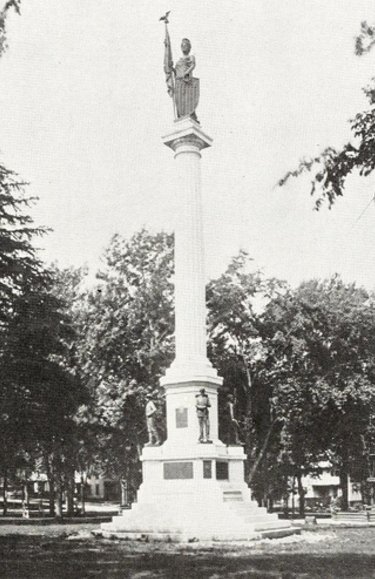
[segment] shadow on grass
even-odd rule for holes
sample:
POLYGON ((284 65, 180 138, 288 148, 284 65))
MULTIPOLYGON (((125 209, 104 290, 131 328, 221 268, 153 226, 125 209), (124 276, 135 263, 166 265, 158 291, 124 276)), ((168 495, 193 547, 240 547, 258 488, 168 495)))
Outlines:
POLYGON ((63 538, 53 539, 44 539, 40 537, 8 537, 0 537, 0 577, 15 579, 32 578, 45 579, 98 577, 103 578, 111 577, 141 579, 150 578, 183 579, 262 578, 303 579, 339 579, 344 578, 369 579, 375 576, 375 555, 357 554, 333 554, 325 553, 321 555, 298 553, 276 554, 252 553, 236 555, 231 554, 223 555, 217 549, 202 551, 193 550, 165 553, 150 545, 150 550, 144 549, 134 550, 130 544, 113 541, 69 541, 63 538))

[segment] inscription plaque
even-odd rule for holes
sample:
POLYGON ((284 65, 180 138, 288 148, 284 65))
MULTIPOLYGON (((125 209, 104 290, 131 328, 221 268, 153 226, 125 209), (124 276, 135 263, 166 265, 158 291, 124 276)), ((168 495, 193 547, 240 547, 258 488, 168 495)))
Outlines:
POLYGON ((193 462, 167 462, 163 464, 164 474, 164 479, 193 479, 193 462))
POLYGON ((229 478, 229 473, 228 462, 220 461, 216 461, 216 479, 219 480, 228 480, 229 478))
POLYGON ((184 428, 188 427, 188 409, 186 408, 176 408, 176 428, 184 428))
POLYGON ((203 463, 203 477, 204 479, 208 479, 212 478, 212 461, 210 460, 204 460, 203 463))

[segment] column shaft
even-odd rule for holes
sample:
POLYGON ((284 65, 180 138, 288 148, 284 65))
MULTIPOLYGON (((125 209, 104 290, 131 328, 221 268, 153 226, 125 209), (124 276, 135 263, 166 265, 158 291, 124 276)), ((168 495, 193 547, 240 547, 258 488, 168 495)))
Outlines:
POLYGON ((201 179, 200 168, 200 148, 198 144, 185 143, 182 139, 175 149, 176 166, 178 181, 178 195, 180 203, 180 210, 179 219, 175 233, 175 313, 176 363, 188 364, 201 363, 206 359, 206 318, 203 232, 202 221, 201 179))

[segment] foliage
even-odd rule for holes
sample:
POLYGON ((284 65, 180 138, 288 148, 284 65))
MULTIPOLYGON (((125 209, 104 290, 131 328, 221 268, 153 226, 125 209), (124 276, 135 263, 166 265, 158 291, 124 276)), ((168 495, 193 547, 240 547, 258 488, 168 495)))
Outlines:
MULTIPOLYGON (((161 431, 164 401, 158 383, 173 356, 173 237, 164 233, 152 234, 143 229, 127 240, 115 235, 106 251, 104 266, 93 289, 85 288, 86 270, 50 268, 48 272, 42 270, 39 262, 32 263, 34 252, 30 240, 35 228, 27 221, 26 241, 30 262, 20 264, 22 275, 14 278, 3 323, 3 347, 0 360, 2 372, 0 426, 3 439, 12 453, 0 453, 1 467, 11 469, 33 467, 42 455, 45 467, 58 490, 68 487, 74 470, 127 479, 131 491, 135 491, 140 481, 139 452, 147 437, 144 412, 146 394, 152 392, 158 401, 161 431), (10 455, 13 462, 5 464, 10 455)), ((363 484, 368 475, 369 461, 375 438, 373 423, 375 396, 375 301, 363 289, 344 282, 337 276, 325 281, 312 280, 293 290, 281 282, 251 270, 251 258, 242 251, 229 265, 224 273, 207 286, 209 356, 225 381, 220 394, 221 437, 225 442, 228 432, 227 393, 234 394, 241 433, 249 457, 248 478, 258 499, 279 498, 286 493, 291 479, 296 479, 303 502, 302 475, 316 471, 320 459, 327 459, 341 470, 342 480, 349 474, 363 484)), ((15 263, 23 257, 22 253, 13 255, 15 263)))
POLYGON ((269 299, 283 292, 285 284, 275 279, 265 279, 261 272, 250 271, 251 260, 247 253, 243 251, 232 260, 225 272, 217 279, 210 282, 207 289, 209 339, 208 352, 215 366, 224 379, 223 390, 219 393, 220 425, 220 438, 226 442, 229 438, 230 427, 226 399, 228 393, 234 394, 236 404, 236 412, 241 428, 241 435, 249 457, 248 478, 253 487, 257 486, 255 474, 259 474, 266 461, 267 452, 274 445, 275 425, 269 406, 270 386, 268 379, 268 371, 265 365, 266 353, 261 336, 261 332, 259 311, 269 299))
MULTIPOLYGON (((310 192, 312 196, 316 196, 315 209, 319 210, 324 202, 328 203, 329 209, 344 194, 346 181, 349 175, 356 171, 362 176, 367 176, 372 173, 375 167, 375 115, 373 106, 375 102, 375 77, 370 84, 363 89, 371 108, 358 113, 350 122, 352 140, 340 148, 328 147, 318 156, 311 158, 303 159, 295 170, 289 171, 279 182, 279 186, 283 186, 292 177, 297 177, 304 173, 313 173, 310 192)), ((359 56, 371 50, 375 42, 375 28, 362 21, 360 33, 356 39, 355 52, 359 56)))
POLYGON ((33 245, 33 238, 42 234, 47 230, 34 225, 30 216, 25 211, 34 200, 27 197, 24 191, 24 185, 13 172, 0 165, 0 344, 0 370, 2 377, 0 388, 0 427, 3 443, 3 449, 0 453, 0 467, 3 473, 11 474, 10 470, 15 471, 17 465, 24 464, 28 454, 24 446, 25 438, 24 433, 28 419, 25 404, 30 395, 25 380, 26 376, 21 376, 21 368, 14 364, 15 375, 11 370, 13 357, 17 351, 15 331, 16 325, 25 313, 25 324, 29 306, 26 295, 33 284, 39 286, 47 281, 48 276, 44 270, 33 245), (22 302, 26 311, 21 314, 20 310, 22 302), (24 381, 19 382, 18 377, 24 381))
POLYGON ((138 459, 141 445, 147 440, 144 410, 146 393, 153 392, 161 409, 163 401, 158 385, 160 377, 172 360, 173 304, 171 278, 173 271, 172 253, 173 249, 173 237, 164 233, 152 234, 143 229, 126 241, 116 234, 105 254, 105 270, 98 274, 99 285, 88 293, 86 307, 81 320, 81 341, 79 347, 79 359, 82 371, 91 393, 91 402, 84 412, 86 421, 98 429, 99 451, 103 471, 107 474, 138 480, 139 474, 138 459))
POLYGON ((361 56, 371 50, 375 43, 375 25, 369 25, 366 21, 362 21, 360 27, 360 32, 356 39, 355 44, 355 51, 356 55, 361 56))
POLYGON ((338 276, 322 282, 315 280, 303 283, 297 290, 291 290, 269 303, 264 314, 264 332, 272 374, 273 387, 272 406, 283 426, 281 433, 282 448, 281 461, 287 461, 295 475, 315 467, 318 460, 324 456, 341 468, 344 477, 357 471, 360 463, 363 476, 366 476, 366 455, 363 444, 375 403, 375 376, 374 372, 375 334, 375 314, 374 303, 363 289, 351 284, 345 285, 338 276))
POLYGON ((0 165, 0 327, 5 324, 12 311, 12 302, 18 294, 25 280, 39 279, 42 269, 41 263, 32 244, 33 238, 46 232, 45 228, 34 226, 31 217, 24 212, 34 199, 26 196, 24 190, 25 183, 19 181, 13 172, 0 165))
POLYGON ((0 12, 0 57, 7 47, 6 38, 6 22, 10 9, 13 8, 20 15, 20 10, 21 0, 7 0, 5 3, 3 8, 0 12))
POLYGON ((74 338, 74 330, 66 313, 66 306, 61 299, 53 294, 51 276, 39 282, 26 283, 14 303, 12 318, 6 329, 5 336, 4 361, 2 367, 2 400, 6 407, 11 406, 12 410, 8 420, 2 423, 9 425, 8 436, 23 459, 23 467, 28 466, 31 471, 42 458, 47 472, 53 471, 55 479, 66 475, 74 470, 75 425, 74 416, 78 406, 83 400, 83 392, 76 374, 69 362, 69 345, 74 338))

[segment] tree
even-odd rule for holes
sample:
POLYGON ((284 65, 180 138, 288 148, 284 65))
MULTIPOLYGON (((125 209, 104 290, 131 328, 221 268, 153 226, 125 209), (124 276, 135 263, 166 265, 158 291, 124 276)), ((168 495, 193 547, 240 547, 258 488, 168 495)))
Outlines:
POLYGON ((31 471, 41 457, 50 482, 50 510, 54 512, 54 494, 57 489, 58 513, 61 514, 61 496, 65 481, 67 487, 74 473, 75 426, 74 415, 78 407, 83 401, 83 392, 76 374, 69 361, 69 347, 74 338, 74 329, 69 318, 66 314, 66 307, 61 298, 56 297, 52 290, 52 275, 36 283, 35 279, 25 281, 22 290, 14 301, 12 316, 5 332, 4 360, 2 366, 2 391, 4 404, 13 406, 7 422, 11 423, 13 436, 23 460, 27 457, 27 465, 31 471))
MULTIPOLYGON (((350 122, 350 126, 352 134, 352 140, 339 149, 332 147, 328 147, 319 155, 313 158, 303 159, 295 170, 288 172, 279 182, 279 186, 283 186, 291 177, 296 177, 306 172, 314 172, 311 187, 311 195, 317 195, 315 209, 319 210, 324 201, 328 203, 330 209, 339 197, 343 196, 347 177, 355 171, 361 176, 367 176, 372 173, 375 167, 375 115, 374 111, 375 97, 375 77, 370 84, 363 89, 371 108, 357 114, 350 122)), ((360 33, 356 39, 355 48, 356 55, 360 56, 370 51, 375 43, 375 28, 362 21, 360 33)))
POLYGON ((264 313, 264 338, 268 341, 269 362, 273 369, 273 406, 282 424, 282 461, 286 458, 292 473, 300 480, 301 474, 315 468, 319 458, 327 458, 340 469, 341 484, 344 494, 344 507, 347 506, 347 477, 361 472, 362 480, 366 477, 366 455, 364 443, 375 402, 375 376, 374 371, 375 335, 375 314, 374 303, 363 288, 358 288, 353 284, 344 284, 337 275, 332 279, 321 282, 315 280, 303 283, 297 290, 292 290, 270 302, 264 313))
POLYGON ((360 27, 360 32, 356 39, 355 44, 355 52, 357 56, 361 56, 371 50, 375 43, 375 25, 369 25, 366 21, 362 21, 360 27))
MULTIPOLYGON (((32 244, 33 238, 46 232, 45 228, 35 226, 31 218, 25 211, 34 200, 27 197, 24 191, 24 183, 20 181, 14 173, 0 165, 0 345, 0 370, 2 378, 0 386, 0 427, 3 444, 3 452, 0 452, 0 470, 3 476, 3 494, 5 498, 8 479, 15 474, 17 467, 24 462, 25 453, 22 444, 22 429, 19 422, 21 406, 18 405, 20 394, 20 385, 9 375, 9 354, 13 338, 12 331, 17 309, 22 299, 25 287, 34 284, 40 284, 46 282, 46 274, 32 244)), ((6 500, 3 508, 6 513, 6 500)))
POLYGON ((7 321, 12 312, 12 302, 18 294, 25 280, 39 279, 42 274, 42 265, 32 244, 32 238, 42 235, 46 232, 46 228, 34 226, 31 216, 26 214, 25 210, 35 199, 26 196, 24 190, 25 183, 18 180, 16 175, 0 164, 0 329, 7 321))
POLYGON ((171 280, 173 269, 173 236, 164 233, 152 234, 143 229, 126 241, 118 235, 113 237, 105 256, 105 270, 98 274, 98 285, 87 297, 87 303, 82 320, 82 340, 79 346, 79 357, 82 370, 91 393, 91 402, 85 411, 85 419, 92 428, 97 428, 98 440, 97 450, 100 455, 103 474, 127 479, 134 493, 140 481, 139 457, 141 444, 146 441, 146 433, 144 412, 146 392, 154 392, 162 408, 164 403, 159 387, 159 379, 172 360, 173 340, 173 294, 171 280))
POLYGON ((10 9, 14 9, 20 15, 20 10, 21 0, 7 0, 4 5, 0 13, 0 57, 7 47, 6 40, 6 22, 10 9))
MULTIPOLYGON (((227 392, 235 393, 238 414, 250 458, 247 476, 259 499, 285 493, 290 476, 297 481, 303 511, 303 475, 317 470, 319 459, 328 458, 342 470, 342 476, 360 472, 365 477, 367 454, 365 442, 369 439, 369 419, 373 408, 374 388, 373 370, 375 323, 373 302, 362 288, 344 284, 338 277, 322 282, 310 281, 293 290, 277 280, 267 280, 258 272, 251 272, 249 256, 243 252, 232 261, 223 275, 209 284, 207 290, 209 317, 209 357, 224 378, 224 388, 219 394, 221 416, 227 392)), ((135 492, 140 480, 139 457, 141 445, 146 439, 144 411, 146 393, 153 391, 163 407, 163 399, 158 386, 160 376, 170 364, 173 350, 172 237, 163 233, 153 235, 144 230, 127 240, 115 235, 106 253, 105 269, 98 276, 98 286, 80 296, 76 292, 58 291, 72 303, 78 337, 73 347, 75 364, 88 396, 76 412, 77 431, 76 462, 83 473, 99 467, 103 475, 126 479, 135 492)), ((67 277, 67 287, 77 287, 71 272, 67 277)), ((225 426, 220 435, 226 440, 225 426)))
MULTIPOLYGON (((233 393, 237 402, 237 410, 247 451, 250 458, 248 468, 248 481, 255 489, 258 485, 256 479, 261 469, 260 466, 273 442, 275 431, 275 421, 270 411, 269 401, 270 397, 270 387, 268 379, 268 370, 265 366, 265 352, 260 331, 259 305, 282 291, 284 284, 274 279, 265 279, 260 272, 252 272, 250 268, 251 260, 246 252, 242 251, 232 261, 225 272, 217 279, 210 282, 207 289, 209 340, 209 355, 224 380, 223 388, 219 395, 220 423, 220 436, 225 441, 228 436, 228 420, 226 420, 225 400, 228 393, 233 393)), ((257 496, 264 496, 264 484, 257 496)))
MULTIPOLYGON (((78 394, 75 406, 71 410, 69 428, 69 439, 65 449, 63 463, 54 468, 49 467, 50 473, 58 472, 59 494, 65 489, 67 501, 67 514, 74 514, 75 473, 81 474, 81 479, 89 469, 96 461, 99 436, 97 430, 88 417, 87 409, 91 401, 88 382, 85 377, 79 358, 80 346, 83 338, 85 314, 88 294, 85 281, 88 271, 86 267, 78 268, 70 267, 62 269, 53 263, 51 267, 53 276, 52 293, 61 303, 65 317, 69 320, 70 330, 69 340, 65 340, 65 355, 60 361, 64 366, 65 370, 74 376, 78 394)), ((84 492, 85 484, 81 481, 81 510, 85 513, 85 499, 84 492)), ((53 452, 50 457, 59 456, 59 453, 53 452)), ((51 496, 51 505, 54 501, 51 496)))

